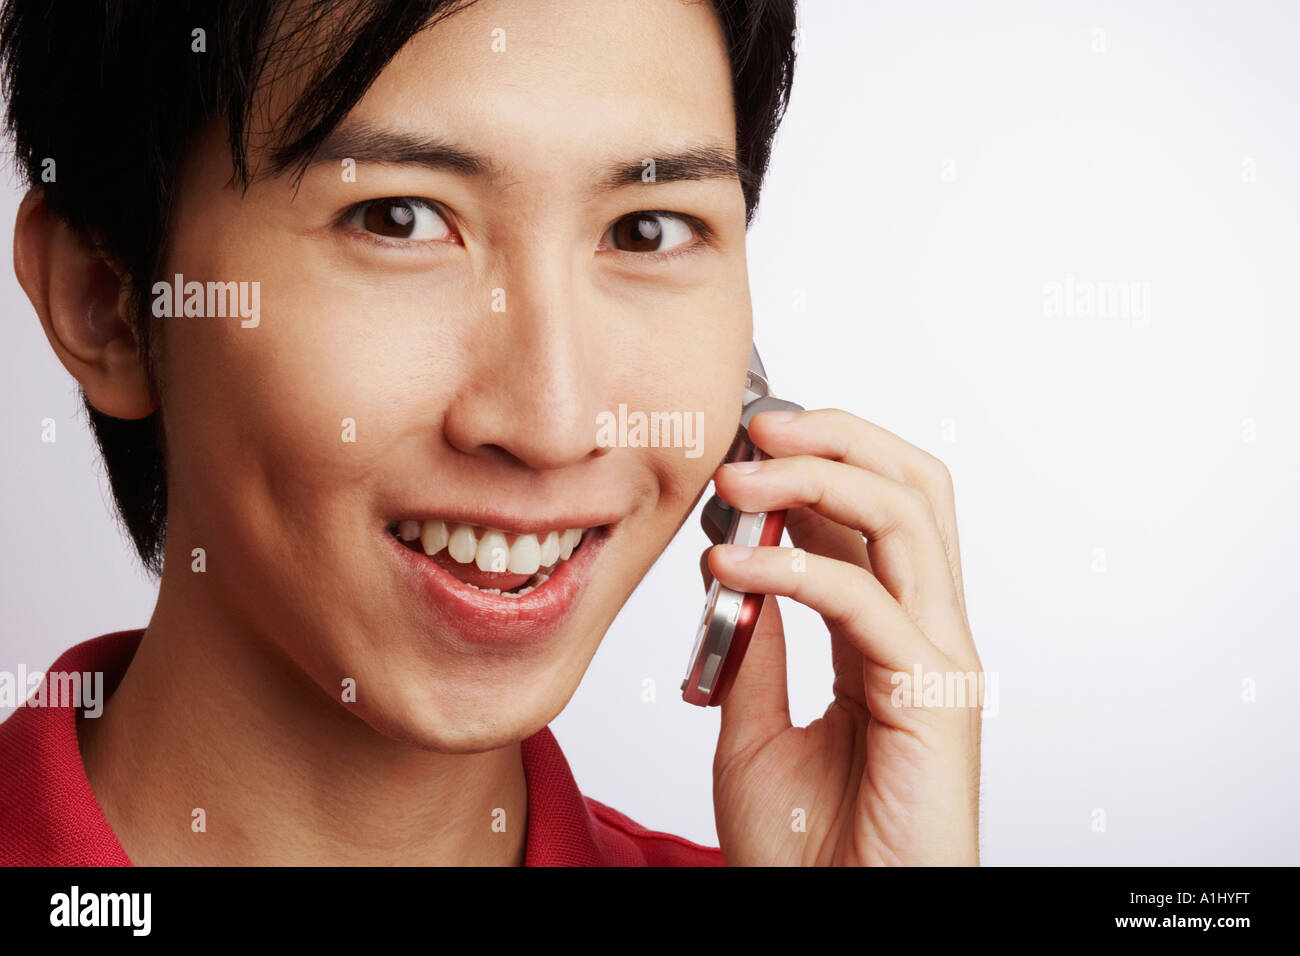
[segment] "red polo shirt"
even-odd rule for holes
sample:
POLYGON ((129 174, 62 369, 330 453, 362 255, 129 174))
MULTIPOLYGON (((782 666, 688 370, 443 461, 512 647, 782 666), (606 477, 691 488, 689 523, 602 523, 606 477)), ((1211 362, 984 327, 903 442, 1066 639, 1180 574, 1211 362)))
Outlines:
MULTIPOLYGON (((132 866, 91 790, 80 754, 76 730, 77 707, 30 707, 23 705, 0 725, 0 865, 61 865, 132 866)), ((525 866, 724 866, 720 850, 702 846, 679 837, 646 829, 617 811, 580 793, 566 760, 548 726, 521 743, 528 795, 528 822, 525 866)), ((49 671, 104 672, 104 694, 113 693, 133 656, 144 631, 136 630, 105 635, 74 646, 58 658, 49 671)))

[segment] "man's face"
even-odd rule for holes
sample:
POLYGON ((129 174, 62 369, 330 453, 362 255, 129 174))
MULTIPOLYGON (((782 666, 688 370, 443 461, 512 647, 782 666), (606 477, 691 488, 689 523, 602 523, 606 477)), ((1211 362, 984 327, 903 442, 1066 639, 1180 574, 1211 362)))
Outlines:
POLYGON ((169 485, 168 573, 202 612, 278 647, 336 701, 355 679, 355 712, 387 735, 451 752, 494 748, 539 729, 566 705, 614 616, 690 511, 734 435, 751 336, 743 193, 734 177, 672 181, 665 156, 697 146, 734 156, 733 104, 723 34, 708 3, 483 0, 413 38, 373 84, 295 191, 291 175, 257 179, 246 195, 228 185, 232 169, 221 128, 195 147, 182 179, 164 274, 198 282, 259 282, 260 322, 246 329, 237 318, 159 318, 169 485), (401 537, 440 519, 472 525, 476 547, 495 529, 488 551, 527 569, 533 545, 517 532, 536 531, 540 567, 549 531, 600 526, 531 594, 511 599, 471 588, 469 566, 401 537), (599 425, 619 418, 661 411, 704 426, 692 447, 609 447, 599 425), (488 160, 483 171, 398 161, 379 132, 447 143, 488 160), (607 189, 607 168, 629 165, 639 175, 607 189), (204 548, 206 572, 190 571, 194 548, 204 548), (640 180, 651 158, 658 182, 640 180))

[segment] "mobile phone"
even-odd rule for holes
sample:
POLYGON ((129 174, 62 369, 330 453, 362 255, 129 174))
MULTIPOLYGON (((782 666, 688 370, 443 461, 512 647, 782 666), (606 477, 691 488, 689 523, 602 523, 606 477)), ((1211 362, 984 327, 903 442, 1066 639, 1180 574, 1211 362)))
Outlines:
MULTIPOLYGON (((726 588, 715 578, 709 590, 685 677, 681 686, 684 701, 700 706, 720 706, 730 691, 767 595, 760 593, 745 593, 726 588)), ((749 439, 748 426, 754 415, 767 410, 803 410, 802 406, 776 398, 770 394, 767 375, 756 348, 752 346, 749 367, 742 396, 742 409, 738 431, 726 458, 728 462, 770 458, 749 439)), ((779 546, 784 529, 785 511, 746 513, 732 509, 715 493, 706 504, 706 510, 724 533, 722 542, 753 546, 779 546)))

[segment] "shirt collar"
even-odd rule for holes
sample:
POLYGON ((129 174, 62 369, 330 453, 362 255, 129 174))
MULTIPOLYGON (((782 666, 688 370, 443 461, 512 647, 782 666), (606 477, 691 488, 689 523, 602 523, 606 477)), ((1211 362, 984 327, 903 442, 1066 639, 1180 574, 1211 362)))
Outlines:
MULTIPOLYGON (((132 865, 90 788, 79 748, 76 725, 78 707, 21 707, 0 725, 0 766, 6 766, 7 780, 0 784, 0 831, 17 836, 0 849, 0 864, 128 866, 132 865)), ((528 798, 525 866, 609 866, 590 809, 549 726, 520 742, 528 798)), ((103 635, 71 647, 50 666, 49 672, 103 672, 105 699, 116 689, 137 649, 144 630, 132 630, 103 635)))

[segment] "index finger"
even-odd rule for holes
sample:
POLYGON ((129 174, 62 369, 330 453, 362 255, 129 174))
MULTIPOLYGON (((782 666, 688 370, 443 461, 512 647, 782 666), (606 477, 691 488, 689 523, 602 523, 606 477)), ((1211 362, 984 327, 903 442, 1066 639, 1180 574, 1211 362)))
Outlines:
POLYGON ((775 458, 809 454, 857 466, 910 486, 923 493, 930 504, 941 538, 963 617, 966 612, 952 478, 947 466, 939 459, 883 428, 841 409, 827 408, 795 412, 788 421, 781 421, 782 413, 760 412, 750 422, 750 434, 759 447, 775 458))

